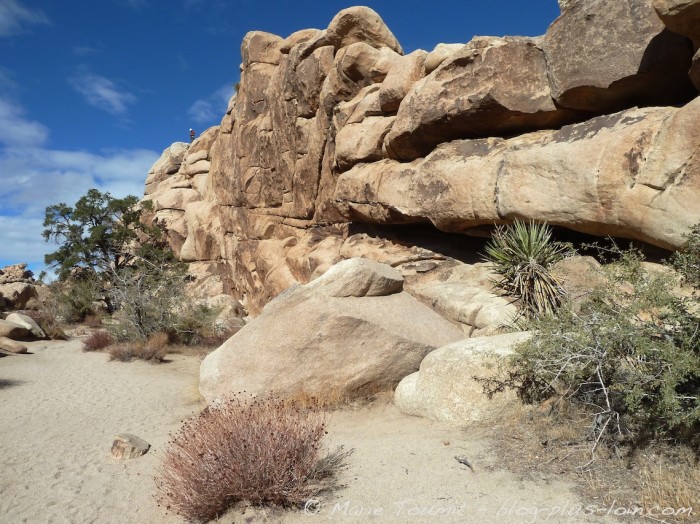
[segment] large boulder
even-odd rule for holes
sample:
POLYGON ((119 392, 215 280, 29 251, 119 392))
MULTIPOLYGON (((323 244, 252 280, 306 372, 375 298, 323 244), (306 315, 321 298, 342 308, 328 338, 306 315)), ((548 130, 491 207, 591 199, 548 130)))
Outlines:
POLYGON ((32 336, 41 339, 46 338, 46 334, 44 332, 34 319, 26 315, 14 312, 8 315, 5 320, 11 322, 28 329, 32 336))
POLYGON ((23 340, 29 335, 30 331, 27 327, 18 324, 7 320, 0 319, 0 337, 6 337, 10 339, 17 340, 23 340))
POLYGON ((0 297, 3 298, 6 305, 15 309, 23 309, 29 304, 32 299, 37 299, 38 295, 35 287, 33 284, 22 282, 14 282, 12 283, 0 285, 0 297))
POLYGON ((446 58, 435 71, 415 83, 401 103, 393 127, 384 140, 389 157, 405 161, 424 156, 440 143, 459 138, 498 136, 543 128, 558 127, 574 118, 574 114, 556 107, 550 95, 545 58, 539 39, 514 37, 500 38, 478 37, 446 58))
POLYGON ((527 331, 487 337, 473 338, 456 342, 431 352, 421 363, 419 371, 404 378, 395 389, 394 402, 399 409, 407 414, 426 417, 438 421, 459 425, 492 420, 500 415, 505 407, 516 398, 512 393, 499 395, 489 399, 484 390, 484 379, 494 378, 498 363, 503 361, 512 353, 514 346, 528 339, 531 335, 527 331))
POLYGON ((592 234, 619 236, 638 239, 666 248, 679 248, 685 241, 683 236, 700 218, 700 105, 699 98, 681 108, 656 108, 634 109, 549 131, 527 134, 506 140, 498 138, 455 141, 441 145, 427 157, 408 164, 386 159, 372 164, 358 164, 338 178, 334 200, 341 213, 350 220, 394 224, 430 221, 442 231, 461 232, 484 225, 524 217, 592 234))
POLYGON ((353 397, 392 387, 405 376, 416 370, 423 357, 435 348, 464 337, 459 329, 405 292, 401 292, 402 276, 390 267, 362 259, 351 259, 337 265, 325 274, 305 286, 293 287, 268 304, 260 316, 251 321, 221 347, 206 357, 200 369, 200 391, 208 401, 223 398, 241 391, 257 395, 275 394, 285 396, 300 394, 321 397, 353 397))
POLYGON ((651 0, 572 0, 567 2, 561 16, 551 24, 544 39, 544 49, 553 98, 562 107, 601 114, 639 105, 671 105, 686 101, 696 93, 687 76, 692 54, 691 46, 687 39, 666 29, 654 10, 651 0))

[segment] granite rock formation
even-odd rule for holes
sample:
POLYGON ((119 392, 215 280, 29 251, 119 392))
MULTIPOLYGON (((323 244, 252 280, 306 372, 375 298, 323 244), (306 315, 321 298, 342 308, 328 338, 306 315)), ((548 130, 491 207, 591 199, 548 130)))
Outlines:
POLYGON ((503 311, 486 278, 460 282, 474 292, 455 293, 455 275, 467 273, 446 246, 453 240, 449 234, 482 235, 493 225, 521 218, 545 221, 586 234, 623 236, 671 249, 678 247, 690 225, 700 221, 700 108, 697 67, 691 69, 697 45, 696 24, 688 28, 682 22, 696 1, 650 0, 561 0, 562 13, 542 37, 478 37, 465 44, 440 44, 429 52, 418 50, 407 55, 376 12, 362 6, 339 12, 326 29, 302 30, 285 38, 255 30, 243 40, 240 88, 220 122, 190 145, 178 143, 167 149, 148 175, 145 196, 156 204, 153 218, 166 223, 173 247, 189 265, 203 294, 234 297, 255 317, 274 296, 297 283, 306 283, 344 258, 363 257, 392 265, 406 277, 405 290, 443 312, 467 334, 481 334, 491 329, 472 314, 475 310, 503 311), (406 242, 405 231, 422 230, 421 242, 406 242))

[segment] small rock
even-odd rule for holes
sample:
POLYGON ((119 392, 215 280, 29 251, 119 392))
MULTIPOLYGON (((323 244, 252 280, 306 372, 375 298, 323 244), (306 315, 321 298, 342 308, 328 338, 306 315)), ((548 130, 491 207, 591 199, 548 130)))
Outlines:
POLYGON ((111 451, 112 456, 117 459, 128 459, 137 458, 145 454, 150 448, 150 444, 138 437, 134 435, 124 433, 116 436, 112 444, 111 451))

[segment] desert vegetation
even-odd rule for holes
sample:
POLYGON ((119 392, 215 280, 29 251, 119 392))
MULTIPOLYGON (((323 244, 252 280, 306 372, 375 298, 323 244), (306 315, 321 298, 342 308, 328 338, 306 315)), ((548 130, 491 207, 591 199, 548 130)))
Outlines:
POLYGON ((338 450, 332 453, 324 453, 321 440, 326 433, 326 415, 312 406, 305 406, 275 398, 245 398, 240 396, 218 404, 214 404, 186 422, 177 434, 173 436, 165 451, 161 468, 155 479, 158 504, 192 521, 203 522, 219 516, 234 504, 243 501, 256 505, 300 506, 324 489, 328 488, 335 472, 342 466, 348 453, 338 450))
POLYGON ((551 315, 562 303, 565 297, 565 292, 560 283, 552 274, 550 270, 554 264, 573 252, 572 245, 552 240, 552 231, 546 224, 526 223, 516 220, 512 226, 504 227, 499 225, 494 232, 491 240, 485 247, 485 259, 493 264, 494 270, 500 277, 495 285, 517 300, 522 315, 526 318, 535 318, 547 314, 551 315))
POLYGON ((513 431, 519 442, 506 443, 512 454, 534 467, 566 469, 566 463, 585 477, 590 493, 601 497, 603 479, 621 483, 619 496, 647 507, 692 507, 693 487, 697 482, 696 466, 700 442, 700 226, 696 226, 687 234, 685 246, 658 265, 647 264, 641 251, 632 247, 622 250, 612 241, 604 247, 594 246, 604 263, 587 293, 575 299, 554 291, 557 287, 544 263, 534 273, 517 250, 506 249, 504 238, 517 239, 523 246, 531 235, 551 244, 550 237, 523 232, 533 226, 518 225, 499 230, 488 252, 500 265, 497 272, 510 282, 534 278, 541 281, 531 288, 553 290, 541 300, 546 306, 530 306, 512 283, 502 287, 523 301, 524 327, 533 331, 533 337, 518 346, 497 380, 484 382, 489 395, 513 387, 525 404, 533 405, 526 417, 513 417, 530 429, 513 431))
POLYGON ((141 359, 156 362, 162 361, 169 345, 215 347, 232 334, 228 329, 214 325, 219 309, 181 299, 186 294, 187 266, 178 260, 168 245, 163 229, 158 223, 147 225, 143 213, 150 209, 149 202, 140 202, 133 196, 117 199, 106 193, 91 189, 71 207, 63 203, 48 207, 46 211, 44 238, 59 243, 59 248, 45 257, 46 263, 55 269, 58 279, 51 286, 54 317, 68 323, 80 322, 102 331, 94 332, 85 342, 86 351, 107 350, 113 360, 126 361, 141 359))

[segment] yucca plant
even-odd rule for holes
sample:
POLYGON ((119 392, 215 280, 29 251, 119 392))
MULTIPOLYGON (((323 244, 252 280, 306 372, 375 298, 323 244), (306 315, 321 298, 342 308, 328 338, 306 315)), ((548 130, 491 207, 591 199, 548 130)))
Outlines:
POLYGON ((522 314, 530 318, 552 313, 559 307, 566 293, 561 284, 550 272, 551 266, 565 257, 572 248, 570 244, 555 241, 551 239, 552 231, 547 224, 527 223, 516 220, 512 226, 498 226, 485 249, 485 259, 493 264, 496 272, 501 278, 496 284, 508 294, 519 300, 522 314))

